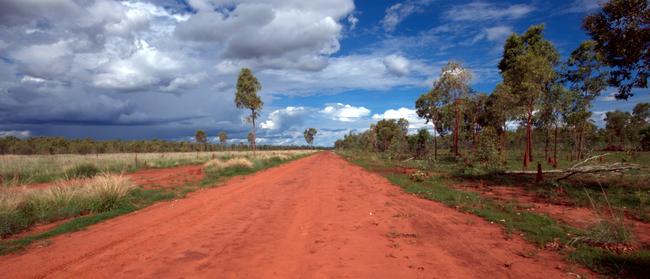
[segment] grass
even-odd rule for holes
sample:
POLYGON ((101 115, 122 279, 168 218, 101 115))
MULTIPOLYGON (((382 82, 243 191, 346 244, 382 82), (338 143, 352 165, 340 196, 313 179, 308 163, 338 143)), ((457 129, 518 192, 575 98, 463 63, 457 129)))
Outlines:
POLYGON ((249 168, 253 167, 253 163, 249 159, 245 158, 234 158, 226 160, 218 159, 214 159, 207 162, 203 165, 204 172, 213 172, 232 167, 238 167, 249 168))
POLYGON ((440 160, 434 168, 428 167, 438 174, 422 181, 415 181, 403 173, 392 171, 397 167, 410 167, 423 169, 423 162, 397 162, 388 160, 380 154, 372 153, 361 153, 349 151, 338 152, 350 161, 368 169, 382 174, 393 183, 403 188, 406 192, 415 194, 423 198, 440 202, 457 210, 474 214, 483 218, 493 223, 502 225, 506 233, 519 233, 527 240, 534 243, 539 247, 553 247, 560 250, 568 259, 581 264, 597 272, 612 276, 635 277, 641 278, 645 276, 650 267, 650 251, 642 250, 620 254, 592 244, 628 243, 630 239, 629 233, 621 224, 611 223, 601 223, 587 230, 583 230, 560 223, 546 215, 533 212, 515 202, 506 202, 484 197, 479 194, 455 189, 450 186, 466 179, 476 179, 477 175, 482 179, 495 179, 500 176, 495 174, 483 173, 476 175, 458 175, 452 160, 440 160))
MULTIPOLYGON (((162 153, 124 153, 88 155, 71 154, 57 155, 0 155, 0 186, 10 187, 33 183, 41 183, 80 177, 89 177, 101 173, 115 173, 132 172, 142 168, 165 168, 184 165, 202 164, 213 159, 226 159, 236 157, 253 157, 253 151, 220 151, 216 152, 184 152, 162 153)), ((283 157, 304 154, 310 150, 295 150, 293 151, 256 151, 256 157, 265 158, 265 156, 278 156, 283 157)))
POLYGON ((575 240, 590 244, 600 245, 617 244, 627 244, 631 242, 632 235, 622 222, 622 219, 610 220, 604 219, 587 229, 583 235, 583 236, 573 239, 575 240))
POLYGON ((628 254, 617 254, 601 248, 585 246, 581 247, 567 257, 574 262, 578 262, 601 274, 616 276, 622 278, 647 278, 648 271, 650 266, 650 251, 643 250, 628 254))
POLYGON ((73 178, 89 178, 94 176, 101 172, 99 168, 98 168, 93 164, 88 163, 84 163, 84 164, 77 165, 71 169, 67 171, 66 172, 66 177, 73 178))
POLYGON ((36 223, 47 223, 88 213, 99 213, 112 210, 135 186, 129 179, 120 175, 113 175, 103 174, 89 179, 81 180, 76 180, 72 183, 55 185, 55 186, 41 189, 29 190, 6 189, 0 192, 0 236, 6 236, 20 232, 36 223))
MULTIPOLYGON (((456 160, 445 151, 441 151, 438 162, 429 163, 425 161, 413 160, 401 164, 401 166, 430 170, 452 176, 462 180, 483 181, 489 185, 510 186, 519 187, 534 194, 539 198, 549 203, 560 203, 589 208, 594 206, 600 209, 612 206, 618 213, 623 213, 644 222, 650 222, 650 186, 647 182, 650 177, 650 152, 638 152, 633 156, 624 152, 594 152, 590 155, 609 153, 601 162, 597 160, 592 163, 602 163, 627 162, 639 164, 641 169, 637 171, 631 171, 624 175, 608 173, 600 175, 577 175, 569 179, 558 182, 553 181, 557 176, 546 174, 546 183, 536 184, 534 180, 534 175, 502 175, 494 170, 487 170, 479 166, 469 167, 460 167, 456 160), (606 195, 609 201, 604 200, 606 195)), ((512 149, 508 154, 507 170, 521 170, 521 151, 512 149)), ((569 154, 561 152, 558 156, 560 168, 566 168, 578 162, 567 160, 569 154)), ((535 158, 542 161, 543 169, 552 169, 551 165, 543 160, 544 156, 543 152, 537 152, 535 158)), ((535 161, 528 170, 534 170, 535 161)))
MULTIPOLYGON (((61 218, 60 211, 55 209, 79 208, 83 204, 93 206, 88 208, 89 212, 81 212, 73 210, 69 212, 62 210, 68 214, 72 214, 74 218, 48 231, 12 240, 5 240, 0 242, 0 255, 18 251, 35 242, 66 233, 80 230, 99 222, 141 209, 159 201, 183 198, 189 193, 203 187, 215 187, 216 183, 237 175, 249 174, 307 156, 313 152, 309 151, 269 151, 268 155, 259 155, 245 154, 239 155, 244 157, 237 158, 231 154, 223 160, 230 163, 230 165, 217 169, 206 169, 205 177, 197 184, 187 184, 180 187, 159 189, 144 189, 137 187, 131 188, 117 195, 112 194, 124 188, 112 188, 104 181, 97 182, 83 191, 93 191, 97 197, 102 197, 89 203, 84 202, 74 205, 80 200, 68 197, 77 197, 66 192, 74 190, 64 190, 60 193, 53 190, 42 195, 61 202, 44 202, 45 199, 39 201, 42 206, 38 212, 52 219, 61 218), (235 164, 234 162, 243 162, 247 160, 250 164, 235 164)), ((5 195, 0 195, 0 211, 3 206, 18 208, 24 204, 21 199, 30 199, 30 194, 15 192, 5 192, 9 190, 16 190, 10 188, 1 193, 13 193, 13 196, 5 195)), ((12 222, 23 225, 23 229, 33 224, 38 218, 29 218, 25 215, 13 215, 12 222)), ((100 177, 94 177, 93 181, 100 177)), ((32 216, 40 216, 36 214, 32 216)))
POLYGON ((81 230, 91 225, 96 224, 102 221, 135 211, 150 205, 157 201, 170 200, 178 196, 172 192, 157 190, 147 190, 139 188, 134 188, 128 195, 113 206, 110 210, 94 214, 77 217, 58 226, 48 231, 12 240, 7 240, 0 242, 0 255, 4 255, 10 253, 23 249, 34 242, 44 240, 62 234, 81 230))

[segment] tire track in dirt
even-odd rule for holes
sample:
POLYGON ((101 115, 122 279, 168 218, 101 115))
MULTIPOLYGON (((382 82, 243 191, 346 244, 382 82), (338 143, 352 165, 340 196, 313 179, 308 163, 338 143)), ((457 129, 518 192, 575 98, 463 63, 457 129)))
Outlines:
POLYGON ((86 230, 56 237, 49 246, 31 248, 21 253, 0 257, 0 274, 8 278, 113 278, 117 277, 138 278, 167 277, 206 278, 465 278, 488 277, 565 278, 570 276, 564 268, 569 266, 556 254, 539 250, 533 258, 518 256, 523 252, 536 250, 533 246, 516 237, 506 240, 501 228, 472 215, 462 213, 442 205, 406 194, 380 176, 366 171, 345 161, 333 153, 323 152, 248 176, 231 179, 219 187, 197 191, 184 199, 156 204, 145 209, 92 226, 86 230))

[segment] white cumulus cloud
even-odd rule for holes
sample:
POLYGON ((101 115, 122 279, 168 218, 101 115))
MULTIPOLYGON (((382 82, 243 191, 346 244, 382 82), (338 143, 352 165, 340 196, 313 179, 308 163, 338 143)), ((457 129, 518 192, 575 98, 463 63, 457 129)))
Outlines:
POLYGON ((419 129, 424 127, 429 128, 424 119, 419 118, 415 110, 403 107, 397 109, 387 109, 384 113, 380 114, 374 114, 372 117, 373 120, 378 121, 384 119, 398 119, 402 118, 406 119, 409 123, 409 129, 419 129))
POLYGON ((330 104, 320 111, 331 119, 343 122, 351 122, 367 116, 370 114, 370 110, 364 107, 358 107, 352 106, 348 104, 337 103, 335 104, 330 104))
POLYGON ((410 71, 410 61, 401 55, 397 55, 393 54, 385 57, 383 62, 387 69, 392 73, 396 75, 401 76, 407 75, 410 71))
POLYGON ((303 123, 305 117, 309 110, 302 106, 298 107, 289 106, 283 109, 274 110, 274 111, 270 113, 266 121, 262 122, 259 126, 263 129, 272 130, 287 129, 303 123))

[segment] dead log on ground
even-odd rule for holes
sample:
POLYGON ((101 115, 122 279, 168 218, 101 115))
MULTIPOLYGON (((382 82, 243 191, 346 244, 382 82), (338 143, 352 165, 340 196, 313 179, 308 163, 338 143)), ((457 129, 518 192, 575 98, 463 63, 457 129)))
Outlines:
MULTIPOLYGON (((600 159, 605 156, 609 155, 610 153, 599 155, 588 158, 566 169, 562 170, 557 169, 541 171, 542 174, 552 173, 565 174, 556 180, 558 181, 563 180, 568 178, 577 174, 589 174, 607 172, 616 172, 621 173, 625 171, 634 170, 639 170, 640 166, 636 164, 624 163, 599 164, 597 165, 583 165, 588 162, 596 159, 600 159)), ((538 174, 540 171, 506 171, 505 174, 538 174)))

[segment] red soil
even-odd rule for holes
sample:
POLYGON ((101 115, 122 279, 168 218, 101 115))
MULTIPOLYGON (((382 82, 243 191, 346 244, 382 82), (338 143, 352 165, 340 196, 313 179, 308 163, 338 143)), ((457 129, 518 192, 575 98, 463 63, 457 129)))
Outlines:
POLYGON ((145 188, 159 188, 176 187, 181 186, 187 183, 194 183, 198 182, 203 178, 202 165, 191 165, 189 166, 184 166, 171 168, 149 169, 140 170, 133 173, 126 174, 126 176, 132 179, 136 184, 145 188))
POLYGON ((58 278, 108 278, 117 277, 140 278, 336 278, 559 278, 573 277, 572 272, 589 273, 566 264, 556 253, 538 249, 518 237, 507 238, 500 226, 486 222, 478 217, 460 212, 435 202, 427 201, 405 193, 382 177, 352 165, 330 152, 321 153, 248 176, 229 180, 220 187, 201 190, 184 199, 156 204, 145 209, 92 226, 86 230, 52 238, 49 246, 28 248, 25 252, 0 257, 0 274, 7 278, 47 277, 58 278))

